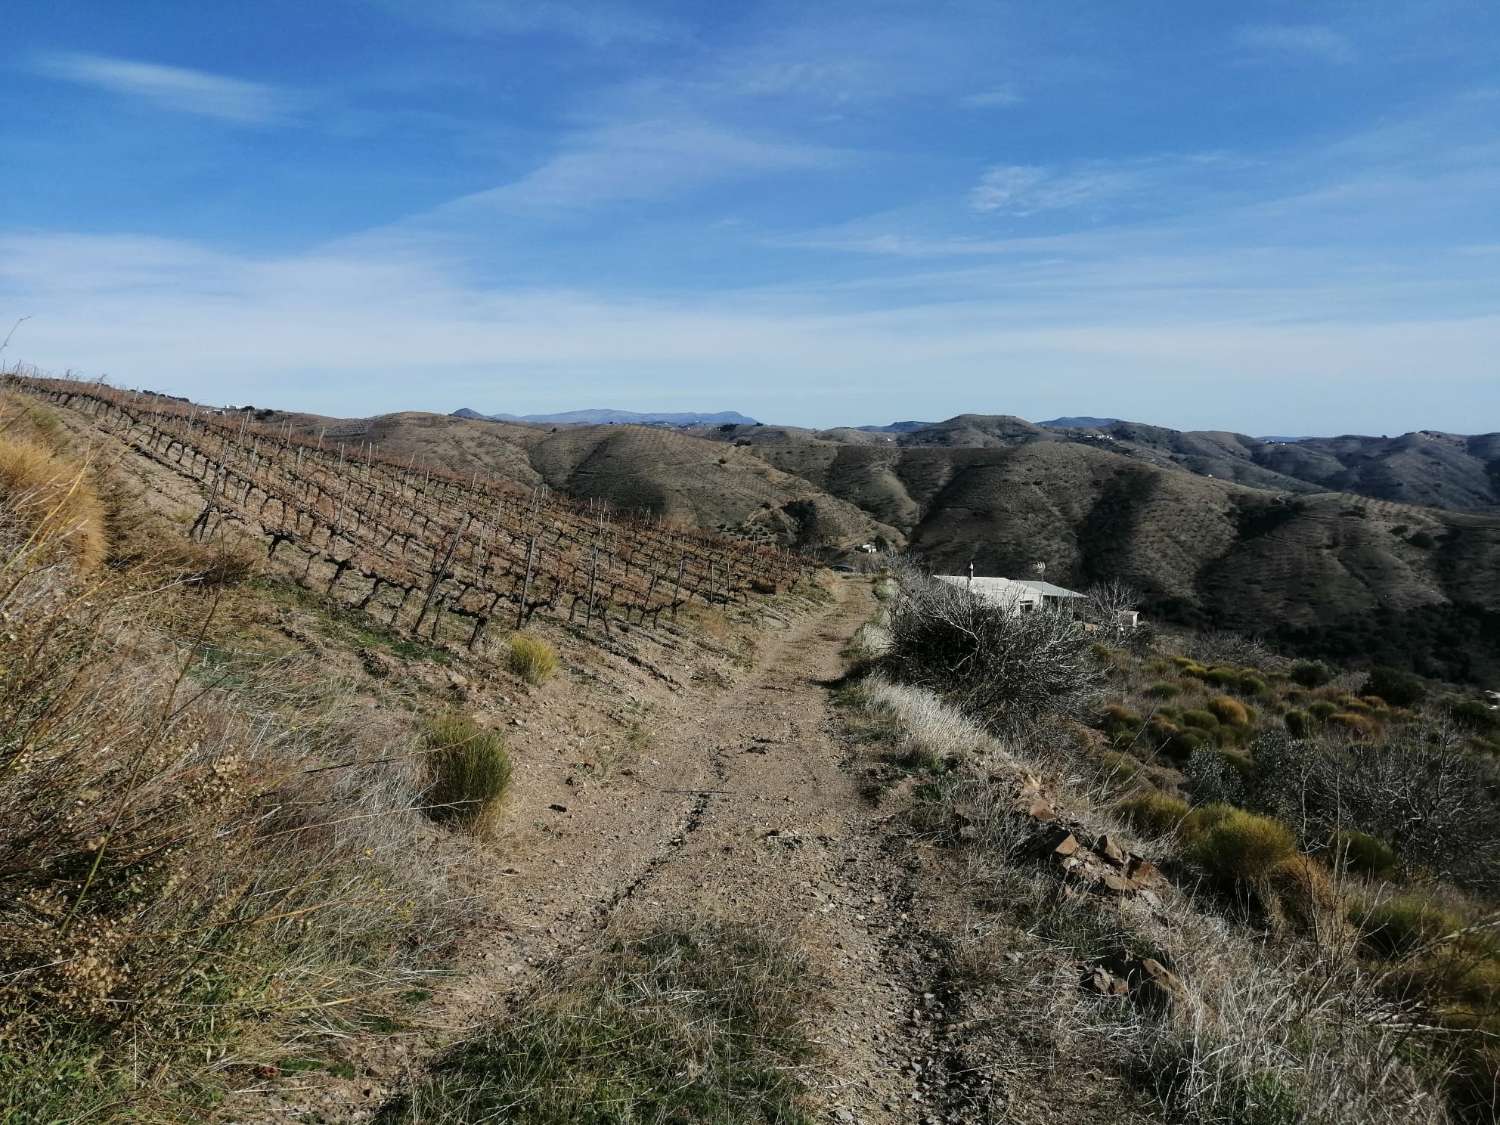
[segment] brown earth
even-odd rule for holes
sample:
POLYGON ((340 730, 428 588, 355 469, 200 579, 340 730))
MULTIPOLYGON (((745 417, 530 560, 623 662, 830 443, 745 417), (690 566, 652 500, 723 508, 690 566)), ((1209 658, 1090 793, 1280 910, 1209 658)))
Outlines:
MULTIPOLYGON (((920 1121, 938 1097, 914 1066, 928 1055, 937 1018, 928 984, 936 958, 910 912, 907 871, 894 859, 881 812, 860 794, 853 760, 830 700, 829 686, 844 670, 839 650, 873 608, 866 579, 837 581, 829 604, 794 615, 767 615, 755 663, 725 689, 694 683, 677 690, 643 681, 622 700, 614 686, 548 685, 506 726, 518 768, 503 827, 489 849, 499 867, 494 893, 497 921, 473 938, 469 954, 404 1030, 352 1039, 339 1054, 357 1076, 303 1075, 244 1088, 230 1105, 229 1121, 356 1121, 366 1119, 444 1049, 505 1014, 541 971, 618 924, 660 924, 705 918, 762 924, 791 935, 810 958, 828 1005, 815 1019, 814 1037, 826 1050, 810 1081, 831 1120, 920 1121), (612 704, 643 716, 650 741, 623 757, 603 749, 602 735, 587 720, 612 704)), ((500 722, 475 699, 481 717, 500 722)))

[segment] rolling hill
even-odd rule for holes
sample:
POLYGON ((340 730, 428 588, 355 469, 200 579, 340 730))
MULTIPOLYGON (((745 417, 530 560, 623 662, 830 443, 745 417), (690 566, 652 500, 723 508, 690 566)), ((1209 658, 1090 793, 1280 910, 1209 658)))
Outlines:
MULTIPOLYGON (((1041 560, 1050 579, 1075 587, 1118 576, 1143 590, 1147 612, 1156 618, 1276 636, 1307 651, 1408 663, 1452 678, 1500 677, 1500 516, 1490 512, 1452 510, 1354 494, 1335 487, 1354 468, 1370 483, 1414 460, 1420 469, 1487 452, 1485 440, 1336 439, 1284 447, 1229 433, 1185 433, 1119 422, 1097 430, 1051 430, 1011 417, 967 415, 905 433, 770 426, 702 427, 692 432, 624 425, 545 427, 411 412, 352 420, 262 412, 258 417, 328 441, 375 444, 388 455, 463 472, 481 472, 630 510, 647 510, 689 524, 840 554, 864 543, 914 551, 936 570, 1015 575, 1041 560)), ((1403 490, 1431 494, 1433 486, 1407 483, 1403 490)))

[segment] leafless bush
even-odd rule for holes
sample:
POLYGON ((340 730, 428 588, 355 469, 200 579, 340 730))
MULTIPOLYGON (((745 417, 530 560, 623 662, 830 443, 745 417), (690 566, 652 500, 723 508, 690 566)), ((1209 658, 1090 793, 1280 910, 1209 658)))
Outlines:
POLYGON ((1128 639, 1135 631, 1129 623, 1129 612, 1140 607, 1140 592, 1132 586, 1119 579, 1111 579, 1091 586, 1086 592, 1086 611, 1097 627, 1097 636, 1109 643, 1119 643, 1128 639))
POLYGON ((1206 665, 1224 665, 1262 667, 1271 667, 1283 663, 1260 638, 1225 630, 1188 633, 1184 649, 1185 654, 1206 665))
POLYGON ((1046 712, 1071 710, 1087 699, 1101 678, 1082 624, 1064 613, 1047 610, 1026 614, 983 600, 962 587, 906 573, 900 596, 893 602, 890 625, 891 647, 882 664, 893 678, 932 690, 950 699, 994 731, 1017 731, 1046 712))
POLYGON ((1467 751, 1461 732, 1426 726, 1392 731, 1376 744, 1354 744, 1332 740, 1295 740, 1281 734, 1265 735, 1253 745, 1254 770, 1245 796, 1246 802, 1290 822, 1305 842, 1320 847, 1341 830, 1356 829, 1386 840, 1403 860, 1467 888, 1488 891, 1500 890, 1500 775, 1492 763, 1467 751))

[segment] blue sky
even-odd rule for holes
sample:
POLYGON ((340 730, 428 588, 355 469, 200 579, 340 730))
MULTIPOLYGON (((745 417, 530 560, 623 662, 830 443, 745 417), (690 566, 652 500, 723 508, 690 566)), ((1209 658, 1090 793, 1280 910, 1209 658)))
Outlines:
POLYGON ((0 334, 26 315, 3 358, 192 396, 354 415, 406 409, 528 412, 581 407, 740 410, 769 421, 825 426, 980 413, 1115 415, 1179 427, 1286 433, 1500 430, 1500 7, 1489 0, 1260 3, 879 1, 721 5, 427 0, 12 2, 7 9, 0 131, 0 334))

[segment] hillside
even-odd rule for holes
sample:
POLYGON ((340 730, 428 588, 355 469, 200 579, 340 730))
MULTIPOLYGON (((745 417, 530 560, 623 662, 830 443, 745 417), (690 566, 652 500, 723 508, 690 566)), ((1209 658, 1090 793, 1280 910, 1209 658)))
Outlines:
POLYGON ((900 423, 889 427, 839 428, 817 431, 787 427, 696 429, 698 436, 756 446, 802 441, 956 448, 1009 448, 1025 444, 1062 442, 1102 448, 1156 466, 1283 492, 1343 491, 1367 497, 1458 510, 1500 510, 1500 433, 1469 436, 1420 431, 1393 437, 1350 436, 1288 440, 1254 437, 1229 431, 1184 431, 1113 419, 1059 418, 1036 425, 1014 416, 969 414, 934 423, 900 423))
POLYGON ((788 545, 847 547, 876 539, 899 545, 904 536, 855 506, 780 470, 742 449, 729 448, 669 430, 636 426, 575 426, 554 428, 409 412, 364 419, 338 419, 264 411, 257 416, 265 426, 291 426, 293 434, 354 447, 369 443, 397 461, 413 461, 461 474, 479 472, 529 488, 542 485, 580 501, 602 501, 622 512, 643 511, 696 527, 754 535, 788 545))
MULTIPOLYGON (((1364 498, 1279 474, 1252 461, 1256 440, 1233 434, 1186 434, 1119 422, 1100 432, 1047 430, 1016 418, 968 415, 910 432, 819 431, 777 426, 704 427, 690 433, 635 426, 542 427, 409 412, 366 419, 334 419, 261 411, 259 423, 357 450, 368 443, 396 461, 496 477, 628 511, 646 511, 689 526, 747 534, 786 545, 845 551, 864 543, 911 549, 935 569, 1013 575, 1045 561, 1049 579, 1077 588, 1114 577, 1138 586, 1153 617, 1273 636, 1311 652, 1349 658, 1378 658, 1461 679, 1500 674, 1500 517, 1364 498)), ((1261 456, 1302 447, 1262 444, 1261 456)))
POLYGON ((926 431, 855 443, 832 436, 771 427, 725 435, 783 471, 804 479, 900 531, 916 553, 937 570, 960 571, 972 561, 980 573, 1018 574, 1040 560, 1057 583, 1079 586, 1116 576, 1141 588, 1149 611, 1175 620, 1261 633, 1355 658, 1375 644, 1387 659, 1395 659, 1414 632, 1430 668, 1464 676, 1500 673, 1500 638, 1487 615, 1500 610, 1500 516, 1373 500, 1279 475, 1249 460, 1247 439, 1229 434, 1176 434, 1171 443, 1151 428, 1122 424, 1097 433, 1049 432, 1018 419, 963 416, 926 431))
POLYGON ((640 412, 609 409, 586 409, 554 413, 515 415, 504 413, 484 414, 469 408, 461 408, 453 412, 454 417, 518 422, 542 425, 590 425, 613 424, 658 425, 682 427, 705 425, 755 425, 757 420, 734 411, 712 412, 640 412))

